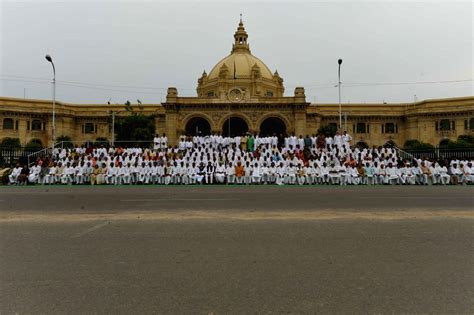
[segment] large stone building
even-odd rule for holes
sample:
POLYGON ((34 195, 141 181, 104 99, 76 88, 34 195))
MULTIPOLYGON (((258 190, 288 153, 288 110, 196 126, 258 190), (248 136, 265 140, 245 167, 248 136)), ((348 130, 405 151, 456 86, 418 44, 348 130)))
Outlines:
MULTIPOLYGON (((304 87, 295 88, 293 96, 284 96, 283 80, 277 71, 273 72, 259 59, 252 54, 248 42, 248 35, 241 20, 233 39, 232 52, 216 64, 209 73, 204 72, 198 80, 197 97, 180 97, 177 88, 168 88, 166 102, 159 104, 147 104, 142 106, 144 114, 154 114, 157 133, 166 133, 171 143, 175 143, 181 134, 203 134, 218 133, 235 135, 249 131, 263 135, 285 133, 299 135, 315 134, 319 127, 331 124, 337 125, 339 120, 339 104, 312 104, 306 101, 304 87)), ((455 140, 460 135, 474 133, 474 96, 456 98, 428 100, 413 103, 381 104, 343 104, 344 119, 342 127, 352 134, 355 142, 362 141, 370 145, 382 145, 390 140, 401 147, 407 139, 416 139, 436 145, 443 139, 455 140)), ((33 139, 39 139, 44 144, 51 144, 52 126, 52 101, 6 98, 0 98, 0 139, 7 137, 19 138, 23 144, 33 139)), ((127 115, 123 105, 95 104, 70 104, 58 101, 56 105, 56 136, 68 136, 78 142, 93 141, 98 138, 112 139, 111 112, 121 112, 117 115, 127 115)))

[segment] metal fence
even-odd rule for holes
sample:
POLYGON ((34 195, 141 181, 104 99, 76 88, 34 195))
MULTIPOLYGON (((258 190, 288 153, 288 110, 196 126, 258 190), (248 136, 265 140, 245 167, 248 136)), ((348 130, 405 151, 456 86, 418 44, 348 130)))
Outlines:
POLYGON ((22 147, 3 147, 1 148, 0 149, 0 166, 5 166, 13 165, 17 163, 19 163, 24 164, 28 162, 28 156, 31 152, 26 150, 22 147))
POLYGON ((423 150, 403 149, 399 148, 388 143, 384 144, 396 150, 399 157, 406 160, 421 159, 432 159, 436 160, 443 159, 474 159, 474 148, 445 148, 437 146, 432 149, 423 150))
POLYGON ((439 147, 432 150, 403 150, 407 153, 414 158, 421 159, 474 159, 474 149, 440 149, 439 147))

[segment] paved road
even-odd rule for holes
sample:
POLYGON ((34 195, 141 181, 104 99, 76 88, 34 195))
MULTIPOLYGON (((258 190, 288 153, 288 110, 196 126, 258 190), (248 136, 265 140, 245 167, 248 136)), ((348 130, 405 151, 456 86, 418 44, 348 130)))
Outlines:
POLYGON ((328 210, 354 210, 373 211, 401 209, 459 210, 472 208, 474 200, 474 186, 449 186, 445 187, 435 186, 360 186, 356 187, 346 186, 306 186, 302 187, 294 186, 189 186, 122 186, 118 187, 102 186, 81 186, 67 187, 61 186, 47 187, 43 186, 19 187, 0 187, 0 211, 73 211, 92 212, 139 211, 150 210, 154 211, 207 210, 257 210, 266 211, 309 210, 313 211, 328 210))
POLYGON ((95 313, 215 313, 399 313, 414 312, 459 314, 474 312, 474 225, 472 187, 466 187, 234 187, 48 187, 4 187, 0 192, 0 313, 46 313, 50 314, 95 313))

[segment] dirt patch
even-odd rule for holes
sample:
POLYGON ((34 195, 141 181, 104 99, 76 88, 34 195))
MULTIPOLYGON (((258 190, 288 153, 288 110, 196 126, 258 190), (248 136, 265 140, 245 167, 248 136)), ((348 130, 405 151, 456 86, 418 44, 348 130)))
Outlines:
POLYGON ((446 218, 453 219, 474 219, 474 211, 433 211, 420 209, 407 211, 403 210, 393 211, 372 211, 368 212, 360 211, 250 211, 190 211, 168 212, 138 211, 130 212, 108 213, 45 213, 30 213, 0 212, 0 223, 19 222, 73 222, 96 221, 118 221, 141 220, 149 221, 156 220, 172 220, 176 221, 191 220, 217 220, 232 221, 281 220, 281 221, 290 220, 306 221, 325 220, 382 220, 386 221, 393 220, 423 220, 442 219, 446 218))

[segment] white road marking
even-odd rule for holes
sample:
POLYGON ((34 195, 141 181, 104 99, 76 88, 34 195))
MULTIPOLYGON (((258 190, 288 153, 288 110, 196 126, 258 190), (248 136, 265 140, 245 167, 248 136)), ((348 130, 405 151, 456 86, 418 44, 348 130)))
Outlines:
POLYGON ((103 227, 109 224, 111 222, 103 222, 83 231, 72 236, 72 238, 77 238, 103 227))
POLYGON ((128 202, 139 202, 158 201, 236 201, 241 199, 231 198, 163 198, 161 199, 124 199, 119 201, 128 202))

